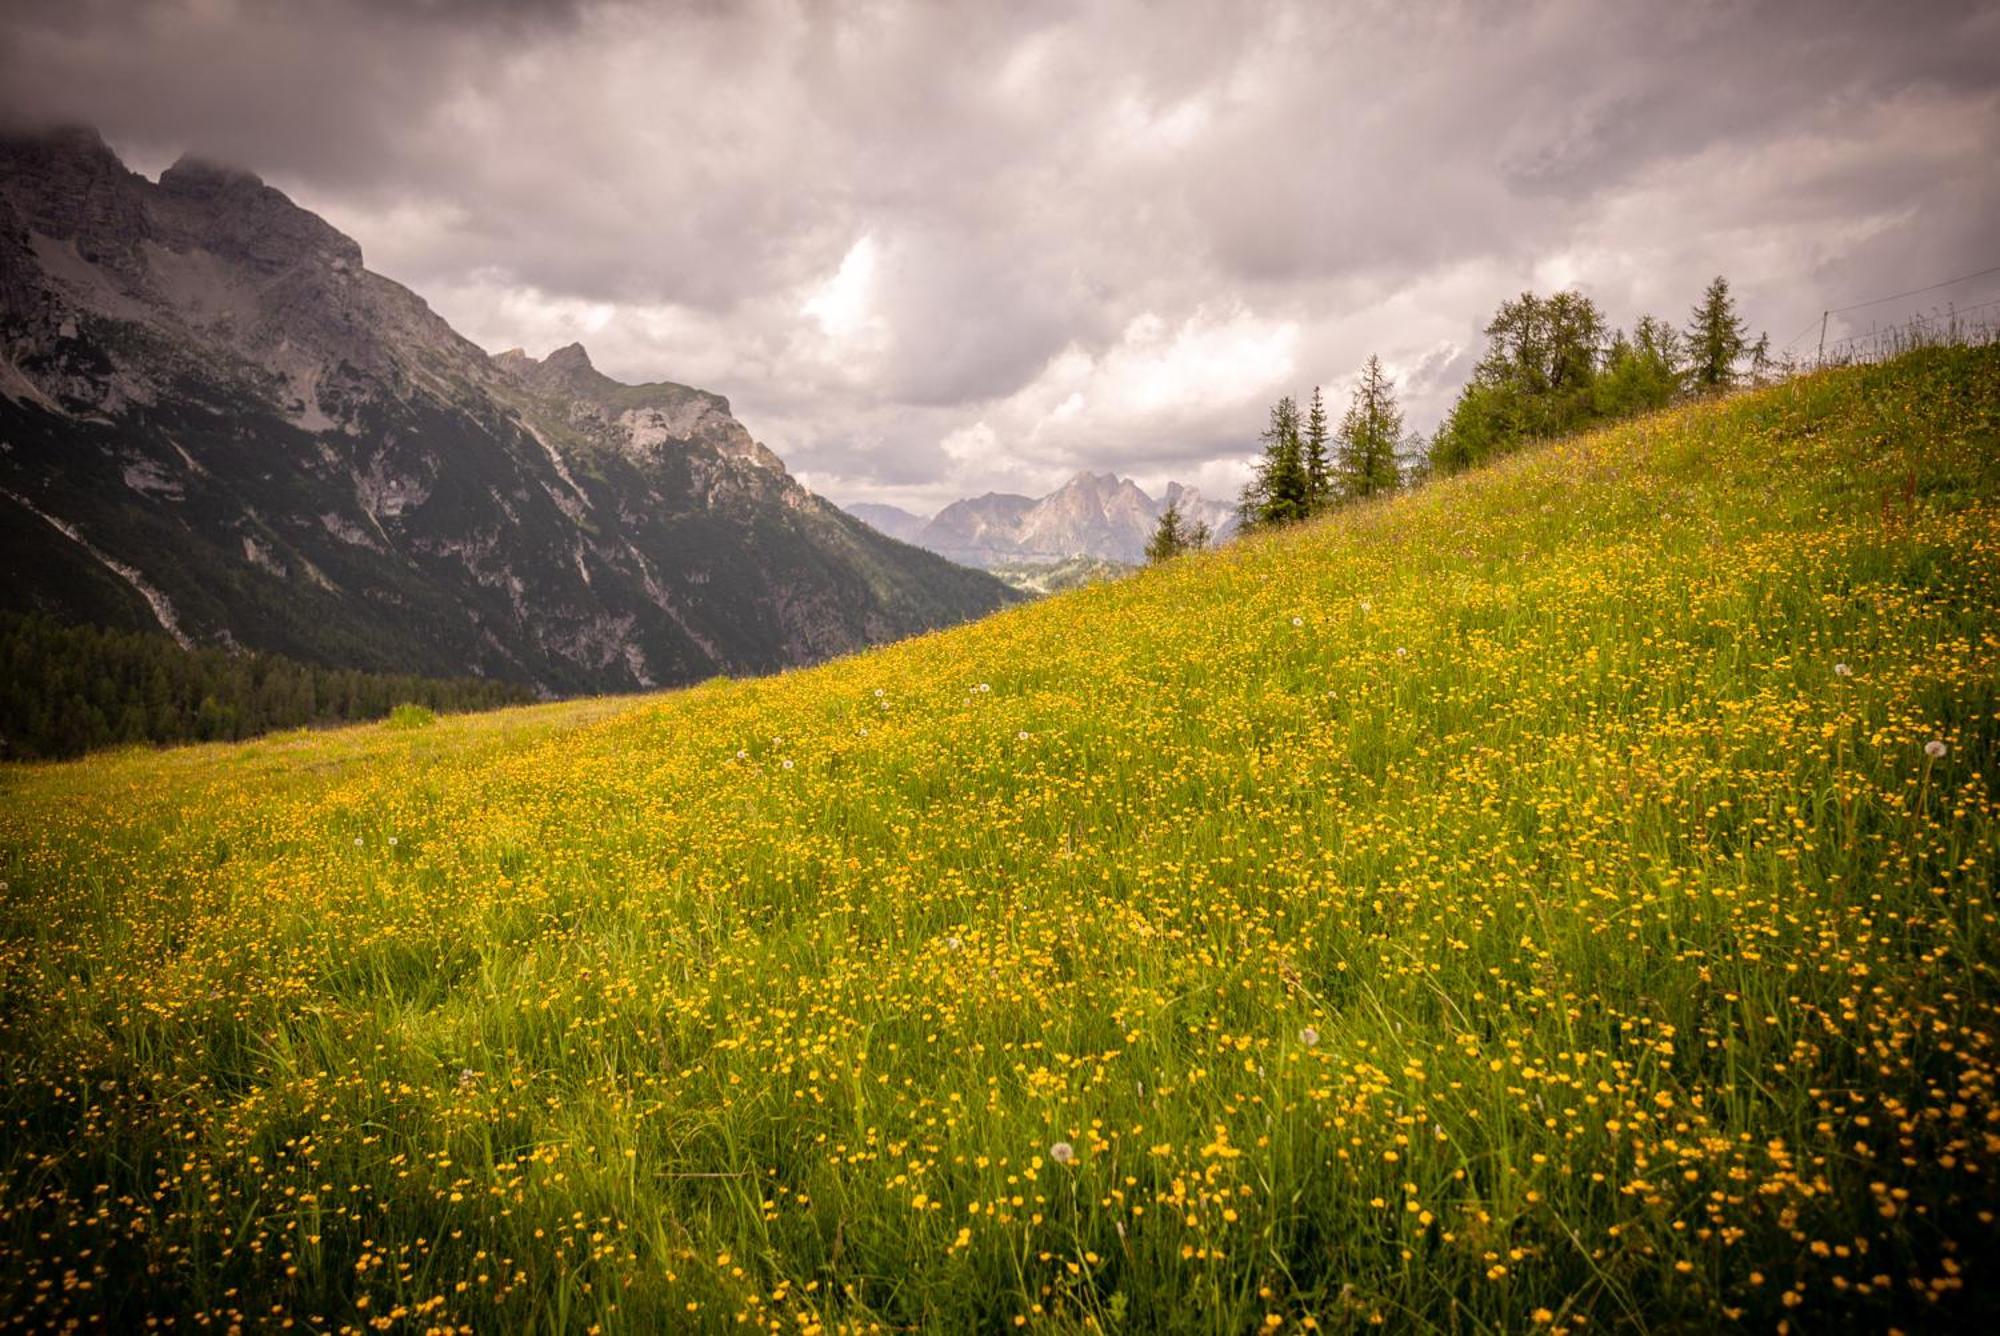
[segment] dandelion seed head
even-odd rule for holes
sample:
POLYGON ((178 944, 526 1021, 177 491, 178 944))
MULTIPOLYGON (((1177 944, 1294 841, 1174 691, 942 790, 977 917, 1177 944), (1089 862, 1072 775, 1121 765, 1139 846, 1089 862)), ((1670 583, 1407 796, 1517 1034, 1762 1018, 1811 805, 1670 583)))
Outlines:
POLYGON ((1313 1047, 1317 1045, 1320 1039, 1320 1034, 1315 1027, 1309 1025, 1302 1028, 1299 1032, 1299 1040, 1305 1047, 1313 1047))
POLYGON ((1925 744, 1924 752, 1932 759, 1938 759, 1944 757, 1948 750, 1947 744, 1939 739, 1933 739, 1925 744))
POLYGON ((1050 1148, 1049 1154, 1051 1159, 1060 1164, 1071 1164, 1075 1158, 1075 1149, 1068 1141, 1056 1141, 1050 1148))
POLYGON ((1833 671, 1836 676, 1844 678, 1851 677, 1853 672, 1851 666, 1844 662, 1836 662, 1833 667, 1833 671))

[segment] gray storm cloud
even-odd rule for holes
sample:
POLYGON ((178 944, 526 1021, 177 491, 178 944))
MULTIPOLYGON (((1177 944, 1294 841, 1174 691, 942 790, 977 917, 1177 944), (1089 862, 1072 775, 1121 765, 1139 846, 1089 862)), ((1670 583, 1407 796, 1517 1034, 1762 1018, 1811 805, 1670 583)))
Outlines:
MULTIPOLYGON (((1649 310, 1678 319, 1712 273, 1730 274, 1753 322, 1782 343, 1822 310, 2000 263, 2000 5, 1971 3, 1453 4, 610 4, 25 0, 0 16, 0 106, 9 117, 93 123, 140 169, 155 170, 187 147, 254 169, 361 241, 371 266, 412 286, 476 341, 539 351, 580 337, 614 375, 688 380, 729 394, 752 429, 828 495, 925 505, 988 489, 1042 490, 1079 468, 1233 486, 1271 397, 1324 384, 1336 393, 1371 351, 1400 374, 1414 422, 1428 426, 1449 403, 1496 301, 1527 286, 1582 285, 1621 323, 1649 310)), ((1994 281, 1941 299, 2000 296, 1994 281)))

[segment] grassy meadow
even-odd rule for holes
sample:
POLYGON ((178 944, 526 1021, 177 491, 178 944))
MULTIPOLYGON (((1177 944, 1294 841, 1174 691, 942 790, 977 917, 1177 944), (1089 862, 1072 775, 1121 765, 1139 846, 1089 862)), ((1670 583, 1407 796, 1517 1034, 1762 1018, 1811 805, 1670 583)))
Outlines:
POLYGON ((1419 491, 816 669, 667 693, 0 771, 0 1323, 493 1330, 1626 1331, 1957 1329, 2000 1315, 2000 987, 2000 797, 2000 350, 1933 350, 1684 409, 1548 446, 1419 491))

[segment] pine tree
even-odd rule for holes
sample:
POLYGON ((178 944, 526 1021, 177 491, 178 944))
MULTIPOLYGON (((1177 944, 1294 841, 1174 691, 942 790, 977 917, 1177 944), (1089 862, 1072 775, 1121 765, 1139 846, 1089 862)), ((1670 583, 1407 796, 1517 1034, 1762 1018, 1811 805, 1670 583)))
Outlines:
POLYGON ((1718 392, 1733 387, 1737 377, 1736 366, 1749 348, 1745 325, 1736 312, 1726 279, 1718 275, 1707 288, 1702 301, 1692 312, 1686 339, 1691 360, 1690 377, 1695 389, 1704 392, 1718 392))
POLYGON ((1316 511, 1329 505, 1336 499, 1333 466, 1329 453, 1329 425, 1321 388, 1315 386, 1307 414, 1303 442, 1303 457, 1307 476, 1309 508, 1316 511))
POLYGON ((1403 434, 1403 418, 1394 398, 1394 390, 1377 356, 1370 355, 1341 425, 1339 463, 1341 493, 1346 499, 1357 500, 1397 488, 1399 476, 1396 451, 1403 434))

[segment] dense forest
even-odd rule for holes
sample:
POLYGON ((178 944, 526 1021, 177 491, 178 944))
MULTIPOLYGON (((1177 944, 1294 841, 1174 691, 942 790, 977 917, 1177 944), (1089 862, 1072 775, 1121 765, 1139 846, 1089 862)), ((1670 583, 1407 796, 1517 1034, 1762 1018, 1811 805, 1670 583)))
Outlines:
POLYGON ((0 759, 47 759, 69 757, 106 746, 242 739, 276 729, 380 719, 404 704, 442 711, 485 709, 533 699, 531 692, 518 685, 478 679, 445 680, 325 668, 263 653, 234 653, 219 649, 184 650, 162 635, 64 625, 44 615, 0 615, 0 759))

